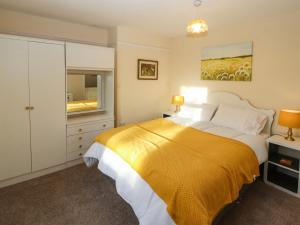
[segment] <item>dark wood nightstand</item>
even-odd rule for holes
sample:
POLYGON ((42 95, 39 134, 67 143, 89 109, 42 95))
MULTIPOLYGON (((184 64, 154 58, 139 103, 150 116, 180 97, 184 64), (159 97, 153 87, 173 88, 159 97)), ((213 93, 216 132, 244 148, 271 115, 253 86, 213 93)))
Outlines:
POLYGON ((285 140, 284 137, 278 135, 274 135, 267 140, 269 145, 269 153, 268 160, 265 164, 264 173, 264 179, 265 183, 269 184, 281 190, 300 198, 300 177, 299 172, 300 150, 300 138, 296 138, 294 142, 285 140))

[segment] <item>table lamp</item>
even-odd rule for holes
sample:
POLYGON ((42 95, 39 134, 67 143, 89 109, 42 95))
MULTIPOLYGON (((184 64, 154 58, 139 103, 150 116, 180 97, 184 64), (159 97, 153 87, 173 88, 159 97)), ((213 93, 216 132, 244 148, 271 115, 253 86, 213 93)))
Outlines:
POLYGON ((172 104, 176 106, 175 114, 176 113, 180 112, 180 106, 184 104, 184 96, 178 96, 176 95, 172 97, 172 104))
POLYGON ((292 110, 281 110, 280 112, 278 124, 282 126, 288 127, 288 130, 287 137, 285 137, 285 139, 290 141, 294 141, 293 135, 292 128, 300 128, 300 111, 292 110))

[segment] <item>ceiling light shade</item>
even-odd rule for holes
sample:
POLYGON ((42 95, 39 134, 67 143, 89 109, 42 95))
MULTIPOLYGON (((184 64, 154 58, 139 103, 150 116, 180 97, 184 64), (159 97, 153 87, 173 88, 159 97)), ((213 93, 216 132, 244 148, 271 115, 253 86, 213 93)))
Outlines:
POLYGON ((187 32, 187 36, 196 37, 201 35, 207 32, 208 30, 208 26, 206 22, 204 20, 200 19, 193 19, 188 25, 186 30, 187 32))
MULTIPOLYGON (((187 36, 193 37, 197 37, 202 36, 202 35, 207 33, 208 29, 208 26, 205 20, 198 18, 193 20, 188 24, 186 29, 187 33, 187 36)), ((202 5, 202 0, 194 0, 193 4, 196 9, 202 5)))

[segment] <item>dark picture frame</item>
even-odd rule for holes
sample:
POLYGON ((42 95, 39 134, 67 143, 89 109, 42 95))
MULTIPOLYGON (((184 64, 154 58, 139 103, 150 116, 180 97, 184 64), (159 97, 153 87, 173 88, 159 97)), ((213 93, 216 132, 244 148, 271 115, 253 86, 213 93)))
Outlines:
POLYGON ((158 80, 158 61, 152 60, 138 59, 138 64, 137 79, 140 80, 158 80))

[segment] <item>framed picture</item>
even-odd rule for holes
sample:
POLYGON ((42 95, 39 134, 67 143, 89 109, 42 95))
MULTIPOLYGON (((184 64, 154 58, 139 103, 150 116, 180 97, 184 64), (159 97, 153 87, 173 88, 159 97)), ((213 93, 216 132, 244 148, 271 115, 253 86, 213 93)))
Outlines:
POLYGON ((245 42, 247 43, 242 43, 225 45, 213 47, 206 48, 202 49, 201 60, 201 79, 204 80, 232 81, 251 81, 252 77, 252 42, 245 42))
POLYGON ((136 77, 140 80, 158 80, 158 61, 148 60, 138 59, 138 77, 136 77))

